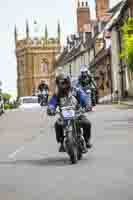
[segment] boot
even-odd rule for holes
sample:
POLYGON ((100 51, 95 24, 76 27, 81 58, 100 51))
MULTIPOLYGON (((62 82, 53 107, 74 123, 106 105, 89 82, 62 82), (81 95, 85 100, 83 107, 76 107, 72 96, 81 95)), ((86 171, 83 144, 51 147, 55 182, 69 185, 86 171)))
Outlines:
POLYGON ((59 152, 65 152, 64 143, 63 145, 62 141, 59 149, 59 152))
POLYGON ((92 148, 92 143, 91 145, 90 140, 86 140, 86 146, 88 149, 92 148))
POLYGON ((82 140, 82 153, 87 153, 88 152, 85 140, 84 139, 83 137, 82 140))
POLYGON ((87 145, 83 146, 82 151, 82 153, 87 153, 88 151, 86 146, 87 145))

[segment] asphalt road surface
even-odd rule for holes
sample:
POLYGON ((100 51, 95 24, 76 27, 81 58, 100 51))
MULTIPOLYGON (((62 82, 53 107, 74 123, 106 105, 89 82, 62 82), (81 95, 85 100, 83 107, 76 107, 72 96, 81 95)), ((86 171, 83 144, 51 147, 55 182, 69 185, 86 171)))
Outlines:
POLYGON ((0 117, 0 200, 90 200, 133 200, 133 109, 121 106, 97 106, 96 112, 89 113, 88 116, 92 123, 92 137, 93 147, 83 158, 77 165, 71 165, 68 156, 64 153, 59 153, 55 138, 53 126, 55 118, 47 117, 44 110, 20 111, 18 110, 10 111, 0 117))

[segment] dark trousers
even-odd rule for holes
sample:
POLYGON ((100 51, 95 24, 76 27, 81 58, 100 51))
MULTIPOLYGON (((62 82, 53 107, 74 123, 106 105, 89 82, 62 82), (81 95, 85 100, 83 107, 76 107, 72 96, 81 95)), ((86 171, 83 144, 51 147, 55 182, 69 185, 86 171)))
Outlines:
MULTIPOLYGON (((83 130, 83 135, 86 142, 90 140, 91 136, 91 122, 84 116, 80 116, 79 121, 80 128, 84 129, 83 130)), ((64 138, 63 133, 63 127, 57 120, 55 124, 56 139, 58 143, 61 142, 63 142, 64 138)))
MULTIPOLYGON (((44 97, 40 94, 39 96, 38 94, 38 103, 40 103, 42 98, 44 97)), ((49 95, 47 95, 46 98, 46 103, 48 103, 48 99, 49 95)))

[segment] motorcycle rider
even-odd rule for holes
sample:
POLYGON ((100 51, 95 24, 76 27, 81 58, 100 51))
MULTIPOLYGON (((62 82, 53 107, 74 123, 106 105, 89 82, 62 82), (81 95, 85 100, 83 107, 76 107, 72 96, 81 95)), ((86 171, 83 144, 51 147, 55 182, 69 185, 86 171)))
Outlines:
POLYGON ((81 66, 80 75, 78 79, 79 85, 82 85, 80 86, 84 88, 85 87, 86 87, 91 90, 91 96, 92 106, 95 106, 96 104, 96 84, 91 75, 90 71, 88 70, 86 65, 82 65, 84 66, 81 66))
POLYGON ((49 90, 48 86, 44 80, 43 79, 38 87, 38 91, 41 93, 38 95, 38 102, 40 103, 42 97, 42 93, 45 89, 47 95, 46 98, 46 103, 48 103, 48 99, 49 93, 48 95, 49 90))
MULTIPOLYGON (((53 111, 54 109, 55 111, 58 105, 60 107, 65 106, 74 106, 75 108, 79 105, 77 99, 72 95, 71 90, 71 82, 70 77, 62 73, 56 77, 57 92, 52 97, 49 102, 47 112, 49 115, 54 112, 53 111)), ((87 152, 87 150, 86 147, 88 148, 91 148, 91 142, 90 144, 91 134, 91 122, 84 116, 86 115, 81 115, 79 118, 79 124, 82 129, 83 127, 83 134, 86 144, 86 146, 84 150, 84 152, 87 152)), ((61 145, 59 149, 59 152, 64 152, 64 148, 63 144, 64 138, 63 129, 63 125, 61 124, 59 118, 55 123, 55 125, 56 139, 58 143, 61 143, 61 145)))

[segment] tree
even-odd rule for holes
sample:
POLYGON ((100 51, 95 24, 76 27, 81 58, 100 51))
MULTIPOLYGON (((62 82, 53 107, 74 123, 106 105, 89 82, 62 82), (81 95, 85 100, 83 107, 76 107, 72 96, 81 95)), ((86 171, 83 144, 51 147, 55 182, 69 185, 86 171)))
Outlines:
POLYGON ((11 97, 11 95, 7 93, 2 93, 2 97, 3 97, 5 103, 9 103, 9 101, 11 97))
POLYGON ((123 25, 122 29, 123 35, 123 48, 121 56, 122 59, 124 59, 130 70, 133 71, 133 18, 129 18, 127 22, 123 25))

